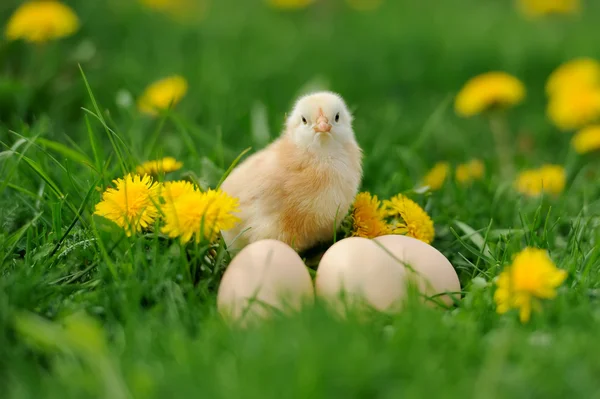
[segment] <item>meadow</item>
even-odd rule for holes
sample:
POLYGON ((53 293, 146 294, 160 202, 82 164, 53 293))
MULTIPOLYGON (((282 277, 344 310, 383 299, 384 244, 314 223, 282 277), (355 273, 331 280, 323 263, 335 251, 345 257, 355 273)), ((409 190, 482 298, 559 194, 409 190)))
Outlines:
MULTIPOLYGON (((547 80, 560 65, 582 56, 600 60, 597 38, 600 3, 584 0, 579 13, 528 18, 510 1, 478 0, 386 0, 370 11, 351 6, 361 1, 321 0, 300 9, 283 9, 258 0, 224 0, 187 4, 194 9, 172 13, 128 0, 95 1, 66 1, 77 15, 81 26, 67 37, 40 43, 0 38, 0 398, 56 397, 157 398, 169 397, 246 398, 416 397, 457 398, 600 398, 600 195, 599 152, 577 153, 571 143, 576 129, 560 129, 548 116, 547 80), (219 316, 215 303, 216 291, 230 258, 220 242, 209 248, 143 231, 129 235, 109 220, 93 214, 107 186, 144 162, 171 156, 184 165, 168 175, 168 180, 189 179, 204 187, 215 187, 244 150, 256 151, 278 136, 296 97, 319 88, 341 93, 355 116, 354 130, 364 152, 362 189, 384 199, 403 192, 430 214, 435 226, 433 245, 451 261, 461 281, 462 299, 450 309, 437 309, 410 301, 401 313, 352 314, 340 319, 320 304, 246 328, 232 327, 219 316), (500 315, 494 296, 499 276, 525 247, 542 248, 566 277, 552 299, 545 299, 524 322, 516 308, 500 315), (455 97, 470 78, 489 71, 503 71, 519 79, 527 90, 523 100, 502 112, 503 136, 511 153, 509 178, 497 156, 498 144, 485 114, 464 118, 455 109, 455 97), (140 111, 137 101, 151 83, 175 74, 185 78, 187 90, 178 103, 156 116, 140 111), (513 183, 519 173, 549 164, 564 167, 564 184, 550 192, 526 193, 513 183), (419 189, 424 178, 438 162, 447 162, 450 170, 438 189, 419 189), (485 172, 469 183, 456 179, 455 168, 474 159, 481 161, 485 172)), ((20 2, 11 0, 0 3, 0 21, 5 27, 20 2)), ((574 99, 573 113, 588 106, 574 99)))

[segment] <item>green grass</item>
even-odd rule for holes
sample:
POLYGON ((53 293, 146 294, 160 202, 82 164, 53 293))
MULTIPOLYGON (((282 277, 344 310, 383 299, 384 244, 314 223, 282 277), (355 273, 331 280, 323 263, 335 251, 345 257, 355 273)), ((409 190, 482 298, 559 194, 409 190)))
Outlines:
MULTIPOLYGON (((303 397, 462 397, 493 398, 570 397, 600 398, 600 308, 598 298, 600 279, 600 188, 597 157, 579 158, 569 149, 570 135, 558 132, 545 118, 544 82, 550 72, 563 61, 582 55, 600 58, 596 27, 600 6, 589 0, 581 17, 526 21, 505 1, 389 1, 376 13, 359 13, 334 0, 292 14, 271 10, 258 1, 215 0, 207 20, 186 25, 141 9, 129 1, 69 1, 82 19, 82 29, 74 36, 37 49, 24 43, 0 43, 0 397, 39 397, 303 397), (170 178, 191 177, 214 188, 230 165, 245 148, 264 146, 264 139, 252 134, 253 126, 275 138, 295 97, 313 86, 341 92, 354 112, 356 137, 365 152, 363 189, 384 197, 411 190, 427 170, 440 159, 457 164, 478 156, 487 164, 486 178, 469 188, 450 183, 435 193, 411 194, 432 215, 437 229, 434 244, 454 264, 465 293, 458 307, 444 312, 412 303, 398 315, 371 314, 367 323, 353 314, 341 321, 318 306, 244 330, 228 327, 217 315, 214 296, 228 259, 221 249, 216 263, 201 263, 202 248, 190 248, 190 258, 178 243, 141 235, 129 238, 108 222, 91 215, 104 187, 141 161, 169 154, 186 165, 170 178), (552 163, 565 164, 570 176, 565 192, 558 198, 526 199, 500 180, 492 138, 484 119, 463 120, 454 115, 452 99, 465 80, 478 73, 499 69, 517 75, 529 88, 526 102, 508 113, 517 169, 552 163), (570 273, 557 298, 544 304, 544 310, 523 326, 514 312, 501 316, 495 313, 493 279, 516 252, 528 245, 547 248, 556 264, 570 273), (177 72, 189 80, 189 93, 163 120, 140 116, 134 106, 120 106, 116 97, 137 97, 148 83, 177 72), (526 135, 534 142, 531 152, 518 151, 518 138, 526 135), (266 111, 266 124, 256 123, 257 108, 266 111), (471 285, 474 277, 484 277, 487 286, 471 285), (480 237, 487 238, 488 254, 477 244, 480 237)), ((0 21, 6 21, 18 2, 11 0, 0 5, 0 21)))

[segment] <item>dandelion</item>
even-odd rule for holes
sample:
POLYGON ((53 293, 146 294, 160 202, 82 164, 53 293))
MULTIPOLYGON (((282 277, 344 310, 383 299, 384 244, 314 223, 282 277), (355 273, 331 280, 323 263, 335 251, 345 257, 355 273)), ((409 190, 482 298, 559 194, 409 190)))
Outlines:
POLYGON ((432 190, 436 190, 440 189, 443 185, 446 179, 449 172, 450 166, 448 162, 437 162, 434 166, 425 176, 422 182, 432 190))
POLYGON ((532 197, 537 197, 543 193, 547 193, 556 196, 563 192, 566 184, 566 172, 563 166, 548 164, 536 169, 532 169, 521 172, 515 182, 516 190, 523 194, 532 197))
POLYGON ((30 1, 22 4, 12 15, 8 22, 5 33, 8 40, 15 40, 22 39, 29 42, 38 43, 42 43, 50 40, 63 38, 74 34, 79 28, 79 19, 72 9, 57 1, 41 0, 39 1, 30 1))
POLYGON ((482 161, 478 160, 471 160, 470 162, 458 165, 456 168, 455 175, 456 179, 459 183, 466 184, 476 180, 483 178, 485 171, 485 167, 482 161))
POLYGON ((185 193, 175 200, 166 204, 163 209, 165 224, 161 231, 172 238, 179 237, 182 243, 188 243, 193 237, 196 244, 205 239, 211 242, 215 241, 220 231, 232 229, 240 219, 233 214, 239 212, 239 205, 238 200, 221 191, 210 190, 206 192, 193 191, 185 193))
POLYGON ((188 86, 187 82, 183 77, 175 75, 157 81, 148 86, 138 101, 138 107, 140 111, 152 115, 156 115, 159 110, 163 110, 178 103, 183 97, 186 94, 188 86))
POLYGON ((460 116, 469 117, 497 108, 504 108, 516 105, 524 99, 525 95, 525 88, 521 81, 513 76, 503 72, 488 72, 477 76, 468 81, 458 94, 455 101, 455 110, 460 116))
POLYGON ((457 114, 464 117, 471 117, 485 112, 489 118, 490 128, 494 138, 497 155, 503 177, 506 178, 512 174, 513 165, 511 151, 512 141, 503 116, 494 111, 511 107, 521 103, 525 97, 526 93, 524 85, 519 79, 504 72, 495 71, 482 74, 475 77, 468 81, 458 94, 455 101, 455 109, 457 114))
POLYGON ((548 95, 556 95, 567 89, 575 87, 596 87, 600 85, 600 63, 594 59, 588 58, 578 58, 565 63, 560 66, 550 75, 546 84, 546 91, 548 95))
POLYGON ((191 183, 187 181, 170 181, 162 184, 161 194, 166 203, 173 203, 184 195, 192 193, 196 190, 195 186, 191 183))
POLYGON ((401 194, 399 194, 389 200, 384 201, 384 205, 386 214, 393 219, 391 225, 391 232, 394 234, 406 235, 420 240, 428 244, 432 242, 435 234, 433 222, 429 215, 415 202, 401 194))
POLYGON ((353 229, 352 236, 355 236, 367 238, 373 238, 384 235, 389 233, 389 229, 385 219, 385 212, 381 207, 381 203, 376 196, 372 196, 369 192, 358 193, 355 199, 352 212, 353 222, 353 229))
POLYGON ((142 176, 129 174, 122 179, 116 179, 113 182, 117 188, 109 188, 102 194, 102 201, 96 205, 94 214, 96 214, 112 221, 125 230, 128 236, 147 227, 152 224, 159 212, 157 208, 159 197, 159 184, 153 181, 151 177, 147 175, 142 176))
POLYGON ((167 173, 179 170, 183 165, 183 164, 172 157, 165 157, 165 158, 158 160, 149 161, 139 165, 136 169, 139 174, 147 174, 156 176, 163 173, 167 173))
POLYGON ((572 139, 571 144, 577 153, 582 154, 600 150, 600 125, 594 125, 583 129, 578 132, 572 139))
POLYGON ((545 250, 528 247, 516 255, 511 265, 507 267, 499 276, 497 282, 497 288, 494 295, 498 313, 503 314, 512 309, 518 309, 520 313, 520 320, 524 323, 529 321, 532 310, 539 311, 541 308, 540 299, 553 299, 556 295, 556 288, 562 284, 567 276, 567 272, 557 268, 545 250))
POLYGON ((519 4, 522 11, 527 15, 534 17, 555 14, 571 14, 579 12, 580 8, 580 0, 519 0, 519 4))
POLYGON ((574 86, 570 88, 562 90, 552 97, 548 105, 547 114, 551 121, 561 130, 572 130, 577 129, 594 122, 600 118, 600 87, 586 86, 574 86))
POLYGON ((304 8, 312 4, 316 0, 267 0, 267 3, 271 6, 275 8, 283 9, 288 10, 295 10, 304 8))

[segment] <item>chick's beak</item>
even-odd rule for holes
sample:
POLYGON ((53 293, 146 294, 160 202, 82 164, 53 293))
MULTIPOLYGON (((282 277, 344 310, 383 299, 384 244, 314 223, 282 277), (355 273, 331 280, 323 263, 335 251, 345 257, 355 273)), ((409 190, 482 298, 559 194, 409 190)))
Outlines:
POLYGON ((328 120, 325 116, 319 116, 316 121, 314 128, 315 133, 323 133, 330 132, 332 127, 328 120))

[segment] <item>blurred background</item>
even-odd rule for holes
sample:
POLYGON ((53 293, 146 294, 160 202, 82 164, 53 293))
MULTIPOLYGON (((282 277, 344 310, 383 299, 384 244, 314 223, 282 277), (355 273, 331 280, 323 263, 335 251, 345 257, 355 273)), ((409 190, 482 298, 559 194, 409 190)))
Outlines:
MULTIPOLYGON (((430 116, 438 109, 444 116, 452 116, 452 97, 468 78, 489 70, 505 70, 526 82, 528 89, 527 105, 516 111, 518 128, 540 132, 551 127, 545 122, 543 85, 550 72, 565 60, 582 55, 594 57, 600 53, 594 39, 600 6, 597 2, 584 2, 576 14, 528 17, 514 0, 269 0, 138 0, 110 0, 101 2, 67 1, 80 18, 81 28, 72 36, 42 45, 2 40, 0 47, 0 107, 3 139, 7 129, 49 117, 57 130, 47 134, 77 138, 85 128, 81 107, 91 105, 77 64, 81 66, 98 101, 122 131, 135 130, 129 136, 143 140, 145 129, 135 111, 135 100, 149 83, 176 73, 188 79, 189 91, 176 110, 184 121, 206 131, 211 136, 221 135, 226 142, 235 143, 236 151, 251 142, 252 110, 264 110, 271 136, 279 132, 285 113, 299 92, 322 86, 341 93, 357 114, 357 134, 367 146, 377 137, 386 136, 399 146, 415 139, 430 116)), ((438 150, 430 155, 447 157, 464 152, 465 134, 471 141, 478 134, 462 132, 458 121, 448 117, 443 126, 437 123, 434 130, 438 150)), ((6 22, 20 2, 7 0, 0 5, 0 17, 6 22)), ((178 152, 177 140, 166 142, 168 150, 178 152)))

